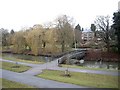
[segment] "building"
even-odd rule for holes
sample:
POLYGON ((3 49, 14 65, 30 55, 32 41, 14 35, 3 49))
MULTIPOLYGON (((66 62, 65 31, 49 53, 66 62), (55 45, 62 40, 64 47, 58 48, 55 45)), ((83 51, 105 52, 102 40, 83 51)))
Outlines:
POLYGON ((90 41, 94 39, 94 33, 90 31, 86 32, 82 32, 82 40, 86 41, 90 41))

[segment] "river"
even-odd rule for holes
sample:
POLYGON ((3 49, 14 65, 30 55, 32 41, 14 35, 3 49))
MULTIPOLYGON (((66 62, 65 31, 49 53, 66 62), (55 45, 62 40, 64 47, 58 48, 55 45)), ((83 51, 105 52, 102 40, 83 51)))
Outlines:
MULTIPOLYGON (((5 57, 11 58, 12 56, 12 58, 21 59, 33 61, 37 61, 40 62, 38 61, 42 62, 46 62, 54 60, 54 58, 42 56, 34 56, 30 55, 18 54, 6 53, 2 53, 2 56, 5 57)), ((83 65, 81 66, 92 68, 108 68, 109 66, 109 69, 118 69, 118 63, 116 62, 107 62, 101 61, 103 62, 89 61, 84 61, 83 65)))
POLYGON ((2 53, 2 56, 5 57, 11 58, 12 57, 13 58, 20 59, 33 61, 44 62, 52 61, 54 59, 50 57, 40 56, 34 56, 30 55, 18 54, 6 53, 2 53))

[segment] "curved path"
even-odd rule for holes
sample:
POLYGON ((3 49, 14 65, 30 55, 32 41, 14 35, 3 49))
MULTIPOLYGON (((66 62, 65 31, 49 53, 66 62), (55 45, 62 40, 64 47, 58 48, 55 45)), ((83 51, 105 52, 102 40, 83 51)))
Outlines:
MULTIPOLYGON (((48 80, 44 79, 34 76, 34 72, 33 75, 26 73, 28 74, 22 73, 18 73, 6 70, 0 69, 0 72, 2 72, 2 74, 0 74, 0 78, 4 78, 11 81, 19 82, 24 84, 33 86, 37 88, 90 88, 88 87, 80 86, 72 84, 64 83, 51 80, 48 80)), ((31 66, 33 68, 40 67, 38 68, 43 67, 44 67, 44 65, 32 64, 18 62, 18 64, 23 64, 29 66, 31 66)), ((10 62, 13 63, 17 63, 14 61, 0 59, 0 61, 10 62)), ((36 71, 39 73, 40 73, 40 70, 36 71)))
POLYGON ((27 75, 23 73, 19 73, 13 72, 6 70, 2 70, 2 75, 3 73, 2 78, 6 78, 5 79, 13 81, 22 83, 33 86, 39 88, 88 88, 86 87, 80 86, 71 84, 63 83, 55 81, 49 80, 44 79, 29 75, 27 75))
MULTIPOLYGON (((55 60, 44 64, 32 64, 20 62, 18 62, 18 64, 21 64, 32 67, 31 69, 25 72, 22 73, 26 74, 31 75, 36 75, 42 72, 43 68, 44 69, 59 70, 62 71, 66 70, 66 68, 60 67, 59 68, 57 62, 58 64, 58 62, 58 59, 55 60)), ((120 72, 114 71, 109 71, 97 70, 93 70, 81 69, 73 68, 69 68, 69 71, 76 72, 89 73, 100 74, 107 75, 120 76, 120 72)), ((11 62, 12 63, 16 63, 15 61, 6 60, 4 59, 0 59, 0 61, 11 62)))
MULTIPOLYGON (((23 65, 32 67, 32 68, 40 66, 40 64, 34 64, 21 62, 17 62, 18 64, 22 64, 23 65)), ((8 62, 12 63, 16 63, 16 61, 8 60, 0 58, 0 61, 8 62)))
MULTIPOLYGON (((17 63, 20 64, 28 66, 31 66, 32 68, 27 71, 22 73, 18 73, 6 70, 2 70, 2 78, 8 79, 9 80, 18 82, 33 86, 37 87, 38 88, 90 88, 88 87, 79 86, 77 85, 64 83, 51 80, 47 80, 45 79, 39 78, 35 76, 33 76, 41 73, 43 69, 59 70, 62 70, 60 71, 66 70, 66 68, 60 67, 58 67, 58 59, 56 59, 52 61, 44 64, 32 64, 20 62, 17 63)), ((116 76, 120 75, 120 74, 117 73, 119 72, 105 71, 89 70, 83 69, 69 68, 69 71, 76 72, 90 73, 99 74, 111 75, 116 76)), ((11 62, 11 63, 15 63, 17 62, 13 61, 2 59, 0 57, 0 61, 11 62)), ((0 70, 1 72, 1 68, 0 70)))

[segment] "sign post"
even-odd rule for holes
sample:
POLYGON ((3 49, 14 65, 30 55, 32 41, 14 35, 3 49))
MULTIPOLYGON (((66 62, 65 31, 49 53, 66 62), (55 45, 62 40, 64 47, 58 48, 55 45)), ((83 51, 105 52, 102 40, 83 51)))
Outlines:
POLYGON ((46 70, 47 68, 47 62, 48 58, 46 57, 45 56, 46 64, 46 70))

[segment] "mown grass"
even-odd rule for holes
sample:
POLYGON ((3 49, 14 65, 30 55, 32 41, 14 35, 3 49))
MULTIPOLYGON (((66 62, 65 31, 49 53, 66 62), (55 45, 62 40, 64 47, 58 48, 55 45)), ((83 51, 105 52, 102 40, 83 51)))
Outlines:
POLYGON ((11 71, 20 73, 26 71, 32 67, 16 64, 7 62, 2 62, 2 69, 9 70, 11 71))
POLYGON ((73 68, 83 69, 92 70, 98 70, 107 71, 111 71, 118 72, 120 70, 116 70, 104 68, 92 68, 81 66, 71 65, 67 65, 63 64, 60 66, 64 67, 73 68))
POLYGON ((105 75, 95 74, 82 73, 76 72, 70 72, 71 76, 72 77, 66 77, 62 75, 64 75, 64 71, 48 70, 44 70, 42 74, 37 75, 37 76, 42 78, 49 79, 62 82, 74 84, 82 86, 92 87, 99 88, 118 88, 118 77, 116 76, 105 75))
POLYGON ((0 77, 0 82, 2 82, 2 88, 36 88, 34 87, 20 83, 8 80, 1 78, 0 77))
POLYGON ((22 59, 18 59, 13 57, 2 56, 4 57, 1 58, 13 61, 21 62, 34 64, 42 64, 46 62, 34 61, 26 60, 22 59))

